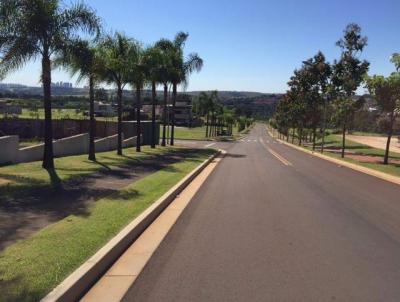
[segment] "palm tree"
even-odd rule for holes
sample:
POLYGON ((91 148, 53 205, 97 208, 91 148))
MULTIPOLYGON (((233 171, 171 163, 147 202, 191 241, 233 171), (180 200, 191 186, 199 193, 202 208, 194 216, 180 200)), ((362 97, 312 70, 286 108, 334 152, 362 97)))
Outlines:
POLYGON ((144 63, 147 68, 147 79, 151 82, 152 100, 152 133, 151 148, 155 148, 156 140, 156 116, 155 112, 156 104, 156 88, 157 84, 163 82, 164 66, 163 62, 164 58, 162 50, 156 46, 147 48, 144 55, 144 63))
POLYGON ((169 78, 172 85, 172 103, 171 126, 171 137, 170 144, 174 146, 174 137, 175 115, 175 110, 177 94, 177 86, 180 84, 187 86, 189 76, 195 71, 200 71, 203 65, 203 61, 198 54, 194 53, 189 54, 187 59, 185 61, 183 49, 186 41, 189 35, 188 33, 180 32, 175 36, 174 41, 164 40, 158 45, 165 50, 164 51, 168 52, 168 56, 170 60, 172 67, 169 74, 169 78))
POLYGON ((130 69, 129 65, 132 53, 136 52, 132 49, 133 41, 122 34, 117 32, 113 35, 109 35, 103 38, 103 41, 100 43, 99 52, 104 61, 104 71, 101 78, 109 84, 112 84, 116 86, 117 90, 118 124, 117 128, 118 136, 117 154, 122 156, 122 106, 123 90, 130 79, 130 69))
POLYGON ((86 41, 79 41, 71 47, 67 47, 63 53, 55 61, 69 70, 72 75, 78 75, 78 81, 87 80, 89 88, 89 112, 90 120, 89 143, 89 150, 88 159, 94 161, 96 160, 95 151, 95 146, 94 139, 95 141, 96 122, 94 114, 94 89, 104 72, 105 63, 103 59, 99 54, 99 47, 86 41))
POLYGON ((42 166, 47 169, 54 169, 53 150, 53 144, 51 98, 51 62, 52 56, 62 51, 65 47, 78 38, 78 33, 83 32, 91 35, 98 33, 100 28, 100 22, 94 11, 83 3, 77 3, 68 8, 63 7, 60 0, 10 0, 0 2, 0 51, 1 55, 0 70, 0 75, 4 76, 9 72, 19 69, 29 61, 38 57, 41 57, 42 69, 41 79, 43 86, 43 96, 45 116, 44 139, 45 143, 44 148, 43 162, 42 166))
POLYGON ((171 75, 173 71, 172 58, 171 53, 169 50, 172 45, 170 41, 165 39, 162 39, 156 42, 154 47, 158 48, 160 50, 161 58, 160 56, 161 62, 158 71, 158 77, 160 82, 163 86, 163 122, 162 137, 161 146, 166 146, 166 135, 167 117, 168 89, 168 85, 172 76, 171 75))
POLYGON ((208 137, 209 117, 209 101, 210 99, 207 93, 206 92, 202 92, 199 94, 198 101, 199 110, 202 116, 206 115, 206 130, 205 137, 208 137))
POLYGON ((145 54, 144 50, 142 46, 139 42, 132 40, 131 45, 131 53, 129 56, 129 65, 130 71, 129 78, 129 82, 136 91, 136 113, 137 125, 136 123, 137 134, 136 151, 139 152, 141 151, 141 102, 141 94, 144 86, 147 80, 148 73, 147 66, 145 60, 145 54))

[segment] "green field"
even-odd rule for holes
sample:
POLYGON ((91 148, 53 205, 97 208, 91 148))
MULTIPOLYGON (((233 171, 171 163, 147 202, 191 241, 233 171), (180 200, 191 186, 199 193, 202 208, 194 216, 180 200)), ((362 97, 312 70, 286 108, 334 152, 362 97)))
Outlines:
MULTIPOLYGON (((206 126, 201 126, 203 127, 195 127, 191 128, 185 127, 175 127, 175 138, 177 139, 190 140, 208 140, 219 139, 223 137, 206 137, 206 126)), ((232 138, 236 137, 239 133, 237 127, 233 127, 233 133, 232 138)))
MULTIPOLYGON (((74 109, 52 109, 52 119, 88 119, 88 117, 84 115, 83 111, 74 109)), ((37 109, 36 111, 29 109, 24 108, 22 109, 22 113, 21 115, 17 115, 18 118, 23 119, 44 119, 44 109, 37 109)), ((117 121, 117 117, 96 117, 97 120, 117 121)), ((0 119, 5 118, 5 114, 0 114, 0 119)), ((9 118, 13 115, 8 115, 9 118)))
MULTIPOLYGON (((172 164, 135 182, 119 191, 88 206, 84 215, 71 215, 54 224, 48 226, 29 238, 15 243, 0 253, 0 301, 38 301, 115 235, 125 226, 168 190, 209 156, 215 152, 214 150, 199 150, 186 157, 183 161, 172 164)), ((86 160, 86 156, 76 156, 56 160, 58 178, 62 181, 92 173, 106 167, 110 168, 121 165, 121 161, 134 161, 138 166, 145 157, 159 154, 163 152, 173 152, 174 148, 151 150, 146 148, 142 154, 134 155, 130 152, 125 152, 125 158, 117 157, 114 152, 108 152, 98 155, 99 163, 92 163, 86 160)), ((40 163, 31 163, 0 168, 1 177, 12 180, 11 188, 4 189, 7 185, 2 186, 4 191, 16 194, 15 189, 22 190, 28 190, 34 186, 50 186, 52 181, 48 173, 40 168, 40 163)))

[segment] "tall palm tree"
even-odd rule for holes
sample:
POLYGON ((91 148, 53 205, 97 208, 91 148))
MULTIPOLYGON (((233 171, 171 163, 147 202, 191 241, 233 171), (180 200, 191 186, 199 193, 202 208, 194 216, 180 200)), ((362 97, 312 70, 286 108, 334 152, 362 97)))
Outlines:
POLYGON ((163 63, 164 59, 162 50, 158 46, 153 46, 146 49, 144 56, 144 64, 146 65, 147 73, 147 79, 151 82, 152 108, 152 131, 151 148, 155 148, 156 140, 156 116, 155 112, 156 104, 156 87, 158 83, 162 83, 162 77, 164 70, 164 65, 163 63))
POLYGON ((52 112, 51 107, 51 62, 52 56, 60 52, 73 41, 77 39, 80 32, 92 35, 98 33, 100 28, 100 22, 94 11, 83 3, 73 4, 70 8, 65 8, 60 0, 7 0, 0 3, 0 51, 1 55, 0 70, 0 75, 3 76, 9 72, 19 69, 29 61, 38 57, 41 57, 42 70, 41 79, 43 86, 43 96, 45 116, 43 168, 54 169, 53 150, 52 112))
POLYGON ((123 89, 130 82, 130 68, 129 66, 131 58, 135 51, 132 46, 133 45, 133 41, 122 34, 117 32, 113 35, 109 35, 103 38, 103 40, 99 46, 99 52, 104 61, 104 71, 102 77, 107 83, 115 85, 117 92, 118 121, 117 130, 118 134, 117 153, 118 155, 122 155, 122 108, 123 89))
POLYGON ((137 134, 136 151, 139 152, 141 151, 141 103, 141 96, 143 88, 146 84, 148 73, 147 66, 145 60, 145 53, 144 49, 140 43, 136 41, 132 40, 131 45, 131 53, 129 56, 129 69, 130 67, 129 76, 129 82, 136 91, 136 116, 137 122, 136 124, 137 134))
POLYGON ((88 82, 89 90, 89 115, 90 119, 89 142, 89 150, 88 159, 94 161, 96 160, 95 151, 95 146, 94 139, 95 141, 96 122, 94 114, 94 89, 104 73, 105 62, 102 56, 100 56, 98 45, 91 44, 87 41, 79 41, 71 46, 73 47, 67 47, 63 53, 56 59, 56 63, 63 66, 70 71, 72 75, 78 75, 78 82, 85 80, 88 82))
POLYGON ((163 124, 162 135, 161 146, 166 146, 166 132, 167 120, 168 90, 168 86, 170 82, 172 72, 173 72, 172 58, 170 50, 172 46, 171 40, 162 39, 155 43, 155 47, 159 49, 161 53, 161 60, 158 72, 160 73, 158 75, 160 83, 163 85, 163 124))
POLYGON ((171 126, 171 135, 170 144, 174 146, 174 135, 175 117, 175 113, 177 93, 177 86, 181 84, 187 87, 188 80, 190 75, 195 71, 200 71, 203 65, 203 61, 197 53, 190 53, 185 61, 183 49, 186 41, 190 34, 182 32, 179 32, 175 37, 174 41, 164 40, 160 47, 167 51, 170 59, 172 67, 169 74, 172 85, 172 103, 171 126))

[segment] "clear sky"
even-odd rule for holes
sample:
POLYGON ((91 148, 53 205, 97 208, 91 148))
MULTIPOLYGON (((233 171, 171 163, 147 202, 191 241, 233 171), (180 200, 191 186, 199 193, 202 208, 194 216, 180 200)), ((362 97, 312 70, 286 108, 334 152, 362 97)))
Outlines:
MULTIPOLYGON (((369 37, 369 44, 362 56, 371 62, 370 73, 388 74, 394 70, 388 59, 393 52, 400 52, 400 0, 394 0, 250 0, 206 0, 198 1, 176 0, 86 0, 88 4, 94 8, 103 20, 106 29, 122 31, 146 44, 150 44, 162 37, 171 38, 179 31, 187 31, 190 35, 186 48, 187 52, 197 51, 205 62, 203 70, 198 74, 191 77, 188 90, 240 90, 266 92, 285 92, 286 84, 294 69, 300 66, 302 61, 312 56, 319 50, 323 51, 330 61, 339 57, 340 51, 334 44, 342 35, 342 31, 349 22, 356 22, 362 27, 363 33, 369 37)), ((40 66, 37 62, 28 65, 20 71, 10 75, 3 81, 38 85, 40 66)), ((69 75, 63 72, 55 71, 53 77, 53 81, 69 81, 69 75)))

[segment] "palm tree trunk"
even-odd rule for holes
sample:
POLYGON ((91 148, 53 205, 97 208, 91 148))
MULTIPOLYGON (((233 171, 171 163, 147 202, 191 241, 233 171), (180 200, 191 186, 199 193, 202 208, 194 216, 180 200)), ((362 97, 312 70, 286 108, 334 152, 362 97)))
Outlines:
POLYGON ((42 59, 42 77, 44 97, 44 111, 45 115, 44 126, 44 148, 43 161, 42 166, 46 169, 54 169, 53 148, 53 141, 52 120, 51 97, 51 68, 50 57, 45 54, 42 59))
POLYGON ((136 111, 136 115, 137 121, 136 125, 137 131, 136 135, 137 135, 136 147, 136 151, 139 152, 141 151, 141 118, 140 114, 141 106, 141 87, 142 86, 138 85, 136 87, 136 107, 137 105, 136 111))
POLYGON ((389 127, 387 140, 384 159, 384 164, 387 165, 389 161, 389 154, 391 138, 393 133, 393 126, 395 119, 394 112, 392 111, 390 115, 390 123, 389 127))
POLYGON ((172 107, 171 124, 171 132, 170 145, 173 146, 174 144, 174 136, 175 118, 175 112, 177 93, 177 83, 173 83, 173 87, 172 102, 172 107))
POLYGON ((89 81, 89 111, 90 121, 89 142, 89 150, 88 159, 94 161, 96 160, 95 151, 95 143, 94 143, 96 128, 96 123, 94 113, 94 81, 93 76, 90 76, 89 81))
POLYGON ((152 81, 152 135, 151 148, 155 148, 156 140, 156 115, 155 111, 156 107, 156 85, 155 81, 152 81))
POLYGON ((117 153, 118 155, 122 155, 122 88, 120 84, 118 84, 117 91, 117 100, 118 114, 117 131, 118 135, 117 142, 117 153))
POLYGON ((161 145, 163 146, 166 146, 166 133, 167 115, 167 106, 168 92, 168 88, 167 84, 164 84, 164 100, 163 117, 163 128, 162 137, 162 141, 161 145))

